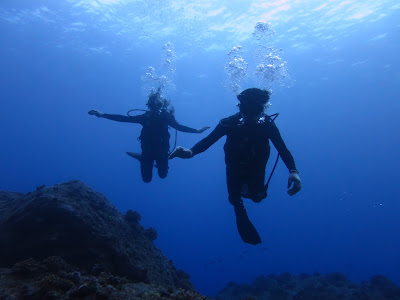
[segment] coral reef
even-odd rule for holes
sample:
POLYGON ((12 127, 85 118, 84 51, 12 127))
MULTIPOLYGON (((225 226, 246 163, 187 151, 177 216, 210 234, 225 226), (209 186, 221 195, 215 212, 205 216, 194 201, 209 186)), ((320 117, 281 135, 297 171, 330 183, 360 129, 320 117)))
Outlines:
POLYGON ((378 275, 371 277, 370 281, 364 281, 359 285, 347 279, 345 275, 340 273, 332 273, 324 275, 316 273, 313 275, 304 274, 298 275, 294 275, 287 273, 283 273, 277 276, 273 275, 257 277, 253 284, 242 284, 230 283, 221 291, 216 296, 216 300, 390 300, 400 300, 400 289, 392 282, 384 276, 378 275))
POLYGON ((126 222, 134 226, 138 224, 139 223, 141 219, 141 215, 136 211, 130 210, 129 208, 125 214, 125 218, 126 222))
POLYGON ((132 300, 141 299, 164 300, 170 299, 177 300, 207 300, 207 298, 195 291, 185 290, 181 288, 162 286, 154 284, 138 283, 132 283, 124 277, 116 276, 106 272, 102 272, 96 276, 82 272, 76 271, 74 267, 65 262, 62 258, 53 256, 40 261, 33 259, 28 259, 15 264, 11 269, 6 268, 0 269, 0 300, 16 300, 20 299, 41 300, 93 299, 100 300, 132 300))
POLYGON ((144 230, 146 231, 144 232, 145 236, 146 236, 152 241, 156 240, 158 236, 158 234, 155 228, 151 227, 148 228, 144 230))
MULTIPOLYGON (((82 182, 76 180, 49 187, 40 186, 34 191, 27 194, 4 191, 0 191, 0 262, 0 300, 45 300, 60 299, 133 300, 140 299, 163 300, 206 300, 209 299, 195 291, 188 274, 174 266, 153 243, 158 235, 154 227, 145 228, 140 224, 141 216, 137 211, 128 210, 124 216, 101 194, 96 192, 82 182)), ((400 300, 400 288, 383 275, 376 275, 359 284, 350 281, 342 273, 293 275, 288 273, 277 275, 259 276, 251 285, 231 283, 216 295, 217 300, 390 300, 400 300)))
POLYGON ((129 210, 124 216, 102 195, 80 181, 75 180, 49 187, 42 186, 27 194, 4 191, 0 191, 0 244, 8 247, 0 247, 0 267, 12 270, 9 276, 23 280, 43 271, 47 272, 37 284, 37 288, 45 290, 55 287, 54 293, 84 294, 90 287, 89 283, 75 292, 77 282, 66 276, 60 277, 57 272, 60 268, 72 276, 87 274, 87 278, 96 278, 105 273, 126 278, 130 283, 140 283, 169 288, 195 291, 185 271, 178 271, 174 266, 153 243, 157 236, 157 231, 152 227, 145 229, 140 223, 141 217, 139 213, 129 210))

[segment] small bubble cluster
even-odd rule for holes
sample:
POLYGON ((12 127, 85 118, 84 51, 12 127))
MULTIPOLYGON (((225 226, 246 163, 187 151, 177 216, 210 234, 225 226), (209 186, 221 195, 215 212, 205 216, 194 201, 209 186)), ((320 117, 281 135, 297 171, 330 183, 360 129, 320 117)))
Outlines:
POLYGON ((242 51, 242 47, 239 45, 232 48, 232 49, 228 54, 229 60, 225 66, 225 69, 227 73, 227 84, 228 88, 237 93, 241 91, 241 84, 247 76, 247 71, 248 65, 243 56, 242 51))
POLYGON ((253 36, 256 40, 262 41, 266 41, 271 39, 275 34, 275 30, 271 24, 269 23, 263 22, 259 22, 255 25, 254 29, 253 36))
POLYGON ((163 45, 162 64, 163 73, 166 74, 170 73, 169 74, 173 75, 176 71, 175 63, 176 61, 176 57, 174 49, 174 45, 170 42, 169 42, 163 45))
POLYGON ((281 53, 282 49, 277 49, 273 47, 269 47, 264 49, 266 53, 261 56, 256 65, 255 70, 255 76, 260 86, 265 89, 272 89, 276 87, 282 86, 289 86, 290 81, 290 77, 288 73, 287 62, 281 59, 281 53))
POLYGON ((158 89, 163 90, 168 86, 172 84, 172 83, 168 77, 164 75, 158 75, 155 68, 151 66, 149 66, 145 74, 141 77, 142 82, 142 86, 145 93, 148 94, 152 92, 156 92, 158 89))
POLYGON ((256 81, 260 88, 271 90, 278 87, 289 87, 291 84, 291 80, 288 71, 287 62, 282 59, 283 50, 273 46, 273 38, 275 35, 275 30, 270 23, 262 22, 258 22, 254 28, 253 36, 258 42, 258 46, 255 55, 255 60, 256 64, 254 74, 256 81))
POLYGON ((175 66, 176 58, 173 43, 169 42, 163 45, 163 52, 161 57, 162 59, 158 74, 155 67, 149 66, 145 74, 141 77, 142 83, 142 88, 145 94, 149 94, 155 92, 159 90, 163 92, 169 89, 174 89, 173 77, 176 70, 175 66))
POLYGON ((275 31, 271 24, 263 22, 258 22, 254 28, 253 36, 257 43, 257 47, 253 55, 251 62, 251 72, 249 69, 248 64, 243 56, 243 51, 241 46, 235 46, 228 54, 228 63, 224 66, 227 73, 227 88, 236 93, 241 92, 243 83, 246 79, 250 79, 258 88, 272 90, 279 87, 288 87, 292 84, 288 71, 287 62, 282 59, 282 50, 275 47, 272 40, 275 35, 275 31))

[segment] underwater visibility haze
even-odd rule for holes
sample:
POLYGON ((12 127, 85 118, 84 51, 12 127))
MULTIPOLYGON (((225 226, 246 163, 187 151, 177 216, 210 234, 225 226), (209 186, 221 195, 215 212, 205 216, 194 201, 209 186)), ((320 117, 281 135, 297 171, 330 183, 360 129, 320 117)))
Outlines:
MULTIPOLYGON (((159 234, 155 244, 176 266, 189 274, 196 289, 204 294, 213 296, 229 282, 250 283, 258 276, 288 272, 296 274, 342 272, 350 279, 359 282, 379 273, 400 284, 400 205, 398 196, 400 105, 400 2, 393 0, 372 1, 344 0, 276 0, 272 1, 182 0, 36 0, 28 1, 2 0, 0 4, 0 142, 0 189, 28 192, 43 184, 47 186, 77 178, 103 194, 122 212, 131 209, 141 213, 143 225, 156 228, 159 234), (268 197, 260 203, 244 200, 247 211, 263 242, 256 246, 243 243, 237 231, 233 209, 228 199, 222 138, 206 152, 188 160, 170 159, 168 176, 163 180, 154 174, 151 183, 142 182, 139 163, 124 152, 140 152, 140 125, 107 121, 86 114, 92 108, 107 113, 125 115, 130 109, 145 109, 149 93, 159 88, 174 108, 177 122, 193 128, 212 127, 200 135, 171 131, 170 150, 175 144, 189 148, 209 133, 221 119, 238 112, 236 94, 250 87, 272 90, 271 101, 266 114, 280 113, 276 123, 286 144, 293 155, 303 183, 303 189, 291 198, 286 192, 288 171, 283 162, 279 162, 269 185, 268 197)), ((266 173, 267 179, 273 165, 276 151, 273 146, 266 173)))

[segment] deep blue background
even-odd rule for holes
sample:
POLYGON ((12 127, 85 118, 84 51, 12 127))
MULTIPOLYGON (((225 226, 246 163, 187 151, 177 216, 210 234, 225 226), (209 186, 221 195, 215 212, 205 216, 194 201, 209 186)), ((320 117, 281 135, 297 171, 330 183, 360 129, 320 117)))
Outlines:
MULTIPOLYGON (((162 55, 162 45, 170 40, 175 45, 176 61, 175 90, 169 93, 179 122, 190 127, 216 126, 220 119, 236 112, 235 95, 223 87, 226 76, 224 69, 228 51, 236 44, 223 42, 219 38, 232 33, 219 32, 212 42, 220 45, 220 49, 206 51, 202 43, 195 47, 182 37, 172 35, 150 41, 138 40, 136 46, 123 41, 115 42, 113 34, 93 29, 75 33, 73 41, 61 35, 60 23, 67 22, 70 7, 68 1, 58 4, 58 19, 53 23, 28 17, 20 12, 42 6, 46 0, 17 5, 12 1, 3 1, 0 12, 0 189, 28 192, 43 184, 47 186, 73 179, 81 180, 102 193, 122 212, 131 209, 141 212, 143 225, 155 227, 159 234, 156 244, 175 265, 189 273, 196 288, 204 294, 213 295, 230 281, 251 282, 256 276, 282 272, 303 273, 343 272, 354 281, 367 280, 372 274, 384 274, 400 285, 400 229, 398 185, 400 142, 398 131, 400 127, 400 71, 400 31, 398 7, 374 22, 361 22, 329 42, 306 34, 302 42, 315 46, 302 48, 293 46, 290 28, 297 25, 296 18, 275 28, 280 37, 276 42, 283 50, 294 83, 292 87, 274 90, 269 113, 280 112, 277 124, 285 141, 295 158, 303 184, 302 192, 291 198, 286 193, 287 171, 281 161, 270 184, 269 197, 259 204, 245 202, 250 217, 264 242, 256 247, 244 244, 237 233, 233 210, 227 199, 222 139, 206 152, 190 160, 172 160, 168 177, 162 181, 156 175, 150 184, 142 183, 138 162, 127 156, 124 151, 139 151, 140 125, 113 122, 89 116, 86 112, 91 109, 122 114, 132 108, 145 108, 146 96, 143 92, 141 77, 149 66, 157 66, 162 55), (108 52, 86 52, 83 48, 108 43, 108 52), (25 16, 25 22, 10 20, 10 16, 25 16)), ((190 147, 205 135, 178 133, 178 145, 190 147)), ((81 16, 87 22, 91 21, 90 17, 81 16)))

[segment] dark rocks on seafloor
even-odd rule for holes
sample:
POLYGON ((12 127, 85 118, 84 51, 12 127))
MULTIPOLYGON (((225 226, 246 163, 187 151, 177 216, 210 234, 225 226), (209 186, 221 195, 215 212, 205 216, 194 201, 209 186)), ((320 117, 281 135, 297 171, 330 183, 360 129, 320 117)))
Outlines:
POLYGON ((89 299, 98 300, 137 300, 141 299, 156 300, 206 300, 209 299, 193 290, 187 290, 171 286, 164 286, 155 284, 139 283, 130 282, 127 278, 118 276, 105 272, 95 275, 88 274, 83 272, 76 271, 76 267, 70 265, 60 257, 54 256, 43 260, 29 259, 16 263, 11 269, 5 268, 0 269, 0 300, 48 300, 52 299, 57 300, 89 299))
MULTIPOLYGON (((148 299, 155 300, 206 300, 209 299, 195 291, 189 279, 189 275, 182 270, 177 270, 174 266, 153 243, 157 236, 157 231, 151 227, 146 229, 140 224, 141 216, 137 211, 129 210, 123 215, 101 194, 96 192, 80 181, 72 181, 50 187, 40 186, 28 194, 0 191, 0 300, 65 300, 69 299, 126 300, 148 299)), ((242 284, 230 283, 217 294, 217 300, 400 300, 400 288, 384 276, 376 275, 358 284, 349 280, 342 273, 334 273, 323 275, 316 273, 312 275, 305 274, 295 275, 284 273, 278 275, 259 276, 252 284, 242 284)))
POLYGON ((364 281, 360 284, 355 283, 347 279, 344 274, 336 272, 324 275, 316 273, 312 275, 305 274, 295 275, 287 273, 283 273, 279 275, 270 275, 257 277, 253 284, 242 284, 230 283, 221 291, 216 296, 216 300, 400 300, 400 288, 384 276, 380 275, 372 276, 369 281, 364 281))
MULTIPOLYGON (((178 290, 190 292, 197 295, 186 273, 175 268, 171 261, 166 258, 159 249, 154 246, 153 240, 157 238, 157 231, 153 228, 145 229, 139 222, 141 218, 139 213, 130 210, 124 216, 102 195, 80 181, 75 180, 49 187, 42 186, 34 191, 27 194, 4 191, 0 191, 0 254, 0 282, 8 282, 11 289, 13 280, 35 282, 35 278, 40 275, 37 286, 23 285, 24 293, 36 293, 40 290, 47 290, 49 294, 43 295, 36 299, 60 299, 61 294, 79 297, 99 292, 101 287, 107 287, 101 291, 106 297, 115 286, 120 286, 121 280, 118 276, 125 278, 123 282, 137 283, 169 289, 171 295, 178 290), (103 285, 99 283, 101 274, 114 274, 107 277, 103 285)), ((17 296, 3 299, 30 299, 17 296)), ((7 291, 2 285, 0 290, 7 291)), ((204 299, 192 297, 186 299, 204 299)))
POLYGON ((144 230, 146 231, 144 232, 145 236, 149 238, 149 239, 153 241, 157 239, 158 235, 158 234, 155 228, 151 227, 148 228, 144 230))
POLYGON ((141 215, 136 211, 135 211, 128 209, 124 216, 127 223, 132 224, 134 226, 139 223, 141 219, 141 215))

